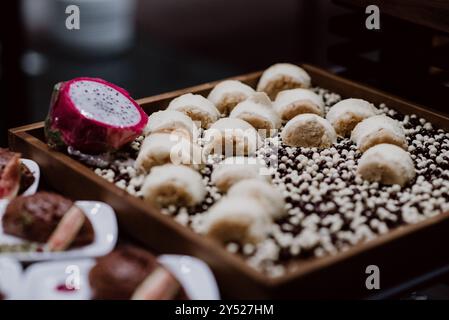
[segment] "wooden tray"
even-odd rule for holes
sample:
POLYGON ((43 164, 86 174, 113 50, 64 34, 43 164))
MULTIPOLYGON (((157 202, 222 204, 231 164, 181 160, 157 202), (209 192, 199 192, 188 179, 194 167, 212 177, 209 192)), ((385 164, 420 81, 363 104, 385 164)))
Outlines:
MULTIPOLYGON (((41 167, 43 182, 61 193, 76 199, 89 199, 107 202, 117 211, 121 231, 155 250, 164 253, 179 253, 193 255, 205 260, 210 265, 218 279, 224 297, 233 298, 339 298, 366 297, 378 292, 367 290, 364 282, 368 276, 365 272, 367 265, 377 265, 380 269, 380 289, 390 288, 417 275, 444 264, 449 261, 449 250, 445 247, 449 240, 449 213, 445 213, 418 224, 401 227, 368 243, 357 245, 347 251, 334 256, 296 262, 294 270, 278 278, 270 278, 249 267, 240 257, 230 253, 212 241, 175 222, 172 218, 161 214, 158 209, 150 206, 100 177, 84 165, 64 154, 50 150, 46 145, 43 134, 43 122, 9 130, 10 148, 38 162, 41 167)), ((345 97, 356 97, 365 99, 376 104, 383 103, 404 113, 414 113, 426 118, 436 126, 449 130, 449 118, 382 92, 344 79, 312 66, 307 65, 303 67, 310 73, 314 84, 333 91, 345 97)), ((205 94, 218 83, 218 81, 138 100, 139 104, 149 113, 165 108, 170 100, 177 96, 189 92, 205 94)), ((254 86, 258 82, 261 72, 257 72, 233 78, 254 86)))

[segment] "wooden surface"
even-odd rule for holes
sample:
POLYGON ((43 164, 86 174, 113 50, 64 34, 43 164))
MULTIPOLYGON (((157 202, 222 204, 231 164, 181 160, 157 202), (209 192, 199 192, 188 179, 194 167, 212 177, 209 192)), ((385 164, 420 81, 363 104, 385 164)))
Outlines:
MULTIPOLYGON (((357 245, 347 251, 334 256, 300 261, 291 264, 289 272, 285 275, 276 279, 269 278, 251 268, 239 257, 230 253, 211 240, 198 235, 152 207, 98 176, 88 168, 66 155, 49 149, 43 139, 43 122, 10 130, 9 140, 11 148, 38 162, 41 167, 43 182, 61 193, 75 199, 89 199, 107 202, 116 210, 121 230, 151 248, 163 253, 178 253, 194 255, 206 261, 214 271, 224 296, 230 298, 349 298, 369 296, 374 293, 365 288, 365 267, 371 264, 379 266, 382 275, 381 286, 384 290, 449 261, 449 252, 446 248, 449 238, 449 213, 445 213, 415 225, 400 227, 370 242, 357 245)), ((354 97, 363 98, 376 104, 383 103, 400 111, 408 113, 415 113, 426 118, 438 126, 449 130, 449 118, 422 107, 413 105, 398 98, 349 81, 312 66, 303 66, 311 74, 314 84, 341 94, 344 97, 354 97)), ((149 113, 165 108, 172 98, 187 92, 206 94, 218 82, 211 82, 206 84, 139 100, 142 107, 149 113)), ((235 77, 253 86, 257 83, 261 72, 235 77)))
POLYGON ((360 7, 364 9, 369 5, 377 5, 380 9, 381 15, 385 14, 417 24, 441 31, 449 33, 449 1, 445 0, 335 0, 336 3, 341 4, 360 7))

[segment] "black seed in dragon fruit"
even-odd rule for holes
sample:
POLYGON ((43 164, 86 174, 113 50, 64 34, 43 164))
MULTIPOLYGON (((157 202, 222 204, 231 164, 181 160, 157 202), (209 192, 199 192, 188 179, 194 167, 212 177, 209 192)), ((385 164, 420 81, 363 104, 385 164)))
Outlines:
POLYGON ((66 82, 59 83, 55 86, 51 101, 50 109, 45 124, 45 132, 48 144, 54 148, 63 148, 70 146, 84 153, 95 154, 117 150, 126 144, 132 141, 143 132, 149 117, 124 89, 98 78, 77 78, 66 82))

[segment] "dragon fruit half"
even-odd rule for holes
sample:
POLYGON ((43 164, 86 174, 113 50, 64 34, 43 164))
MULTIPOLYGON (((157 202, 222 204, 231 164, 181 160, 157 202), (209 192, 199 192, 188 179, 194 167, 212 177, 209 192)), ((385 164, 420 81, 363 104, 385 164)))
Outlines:
POLYGON ((75 79, 55 85, 51 101, 50 108, 45 124, 45 132, 48 144, 52 147, 59 148, 70 146, 84 153, 95 154, 116 150, 135 139, 144 129, 149 117, 124 89, 97 78, 75 78, 75 79))

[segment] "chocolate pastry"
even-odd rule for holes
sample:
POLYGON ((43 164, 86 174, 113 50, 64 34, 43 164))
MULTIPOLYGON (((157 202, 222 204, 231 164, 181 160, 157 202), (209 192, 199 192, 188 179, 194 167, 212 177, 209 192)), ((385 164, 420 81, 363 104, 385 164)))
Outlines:
MULTIPOLYGON (((341 95, 315 85, 312 89, 324 102, 323 118, 319 118, 319 110, 298 99, 297 90, 291 99, 301 109, 289 108, 288 116, 295 115, 281 130, 280 134, 262 140, 252 125, 243 120, 235 118, 220 118, 205 131, 201 130, 198 142, 208 156, 206 164, 198 169, 205 184, 206 194, 202 202, 188 208, 182 203, 162 207, 160 212, 172 217, 181 224, 200 234, 207 234, 224 243, 229 252, 241 254, 249 265, 266 274, 275 277, 288 273, 290 262, 337 254, 365 241, 369 241, 405 225, 414 224, 449 210, 449 131, 434 127, 429 121, 414 114, 403 114, 378 101, 374 107, 370 102, 352 98, 341 101, 341 95), (256 214, 268 210, 266 205, 256 213, 250 206, 255 198, 264 198, 265 190, 253 188, 247 191, 248 182, 240 182, 245 173, 239 170, 230 180, 226 170, 222 171, 220 162, 223 158, 237 156, 252 156, 266 162, 269 181, 283 194, 287 216, 268 218, 268 225, 256 214), (403 157, 399 157, 399 165, 371 156, 379 147, 369 152, 370 148, 383 143, 395 144, 407 151, 414 165, 403 157), (243 188, 246 195, 251 191, 252 200, 248 196, 235 200, 243 188), (387 180, 384 172, 393 171, 395 179, 387 180), (256 221, 258 226, 255 230, 250 229, 248 221, 256 221), (243 212, 241 215, 228 215, 229 211, 243 212), (382 170, 372 170, 377 164, 383 165, 382 170), (302 113, 305 107, 313 114, 302 113), (361 159, 366 150, 364 159, 371 160, 364 163, 361 159), (406 178, 406 183, 395 178, 406 178), (247 243, 248 239, 256 244, 247 243)), ((131 195, 142 198, 142 186, 146 180, 130 165, 135 158, 134 151, 125 156, 115 154, 109 166, 94 166, 95 173, 120 187, 131 195)), ((310 77, 292 66, 278 65, 265 72, 258 85, 273 99, 280 90, 310 87, 310 77)), ((278 94, 273 107, 283 106, 287 90, 278 94)), ((142 136, 131 147, 136 151, 141 150, 142 136)), ((388 157, 401 154, 393 151, 388 157)), ((250 175, 255 179, 261 175, 250 175)), ((386 149, 381 146, 382 155, 386 149)))

